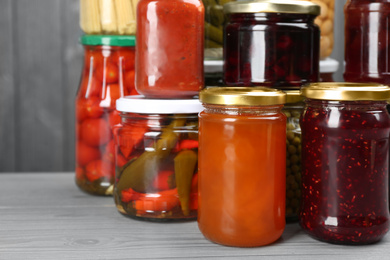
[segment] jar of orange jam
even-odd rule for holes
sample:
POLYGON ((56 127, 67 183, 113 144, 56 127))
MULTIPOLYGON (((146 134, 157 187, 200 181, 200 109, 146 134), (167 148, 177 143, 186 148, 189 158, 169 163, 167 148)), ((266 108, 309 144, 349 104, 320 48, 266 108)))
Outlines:
POLYGON ((206 89, 200 92, 200 99, 205 109, 199 114, 198 200, 198 227, 206 238, 216 243, 229 246, 250 247, 267 245, 277 240, 281 235, 285 227, 286 173, 286 117, 281 111, 286 100, 286 94, 278 90, 262 87, 215 87, 206 89))

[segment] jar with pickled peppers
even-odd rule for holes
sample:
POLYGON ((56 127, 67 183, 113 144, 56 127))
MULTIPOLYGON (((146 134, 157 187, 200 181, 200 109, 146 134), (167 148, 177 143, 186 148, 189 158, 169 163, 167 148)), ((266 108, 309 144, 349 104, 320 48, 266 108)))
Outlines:
POLYGON ((388 180, 389 150, 390 118, 386 108, 387 101, 390 97, 390 87, 378 84, 340 83, 318 83, 302 88, 302 95, 306 97, 306 104, 304 112, 301 118, 302 142, 302 197, 300 215, 300 224, 305 231, 314 238, 324 241, 341 244, 366 244, 378 242, 389 230, 388 180))
POLYGON ((141 96, 120 98, 117 102, 117 110, 121 112, 121 124, 115 128, 116 174, 114 196, 117 209, 120 213, 134 218, 159 221, 194 219, 197 215, 198 200, 197 193, 198 171, 197 167, 198 155, 198 113, 203 109, 198 99, 165 100, 157 99, 147 99, 141 96))
POLYGON ((198 192, 199 196, 198 225, 200 230, 206 238, 213 242, 228 246, 251 247, 267 245, 277 240, 281 235, 285 227, 286 169, 285 163, 286 149, 286 117, 281 111, 287 95, 281 91, 265 87, 215 87, 206 89, 200 92, 200 99, 205 109, 199 116, 199 167, 198 192))
POLYGON ((136 88, 139 93, 149 98, 190 98, 197 95, 204 85, 203 71, 204 35, 204 7, 201 0, 140 0, 137 6, 137 42, 136 65, 136 88))
POLYGON ((300 91, 296 90, 284 91, 287 95, 286 102, 282 111, 286 115, 287 119, 286 149, 286 221, 291 222, 298 221, 299 209, 301 197, 301 131, 299 123, 300 117, 303 111, 304 103, 300 91))
POLYGON ((119 114, 115 109, 115 103, 118 98, 125 95, 132 95, 137 94, 134 85, 134 76, 135 36, 113 36, 85 35, 81 37, 81 42, 84 46, 85 52, 84 66, 82 71, 81 82, 77 94, 75 102, 76 110, 76 182, 80 189, 91 194, 100 195, 111 195, 113 191, 114 178, 115 174, 114 155, 114 142, 111 127, 120 122, 120 118, 119 114))
POLYGON ((224 82, 229 86, 254 86, 258 85, 272 87, 280 89, 299 89, 302 85, 313 82, 318 82, 319 76, 319 60, 320 32, 318 26, 314 24, 314 20, 320 12, 320 7, 313 3, 305 1, 292 1, 260 0, 258 1, 244 1, 232 2, 224 5, 224 10, 228 17, 228 21, 224 33, 224 82))
POLYGON ((374 82, 388 85, 390 82, 390 29, 390 2, 387 0, 349 0, 344 7, 345 27, 345 68, 344 77, 345 81, 354 82, 374 82))

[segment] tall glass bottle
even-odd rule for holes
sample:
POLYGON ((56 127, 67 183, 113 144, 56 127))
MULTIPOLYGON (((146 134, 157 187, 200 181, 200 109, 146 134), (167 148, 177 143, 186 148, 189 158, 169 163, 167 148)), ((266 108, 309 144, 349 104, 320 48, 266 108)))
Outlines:
POLYGON ((390 40, 390 0, 348 0, 344 8, 345 18, 345 70, 344 77, 345 81, 356 82, 375 82, 385 84, 390 84, 390 54, 389 50, 390 40))

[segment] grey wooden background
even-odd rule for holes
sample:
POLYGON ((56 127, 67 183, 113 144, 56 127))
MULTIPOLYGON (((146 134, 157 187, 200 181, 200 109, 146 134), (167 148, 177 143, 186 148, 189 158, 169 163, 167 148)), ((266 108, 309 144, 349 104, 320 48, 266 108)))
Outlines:
MULTIPOLYGON (((79 82, 82 63, 83 51, 77 40, 81 34, 79 27, 79 0, 0 0, 0 172, 74 171, 74 100, 79 82)), ((332 57, 342 62, 343 58, 343 21, 342 8, 347 0, 336 0, 336 18, 335 38, 336 44, 332 57)), ((342 81, 342 68, 335 75, 336 80, 342 81)))

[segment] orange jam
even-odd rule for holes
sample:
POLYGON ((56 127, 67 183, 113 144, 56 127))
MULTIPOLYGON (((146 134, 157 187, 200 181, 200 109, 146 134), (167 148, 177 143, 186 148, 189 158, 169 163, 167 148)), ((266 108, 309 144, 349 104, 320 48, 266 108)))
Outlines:
MULTIPOLYGON (((206 109, 199 115, 199 171, 198 188, 199 192, 198 219, 199 228, 205 237, 214 242, 228 246, 249 247, 267 245, 277 240, 283 232, 285 225, 286 139, 286 116, 280 112, 283 106, 280 104, 248 106, 237 105, 225 105, 204 103, 202 92, 200 97, 206 109)), ((236 90, 241 88, 232 88, 236 90)))

